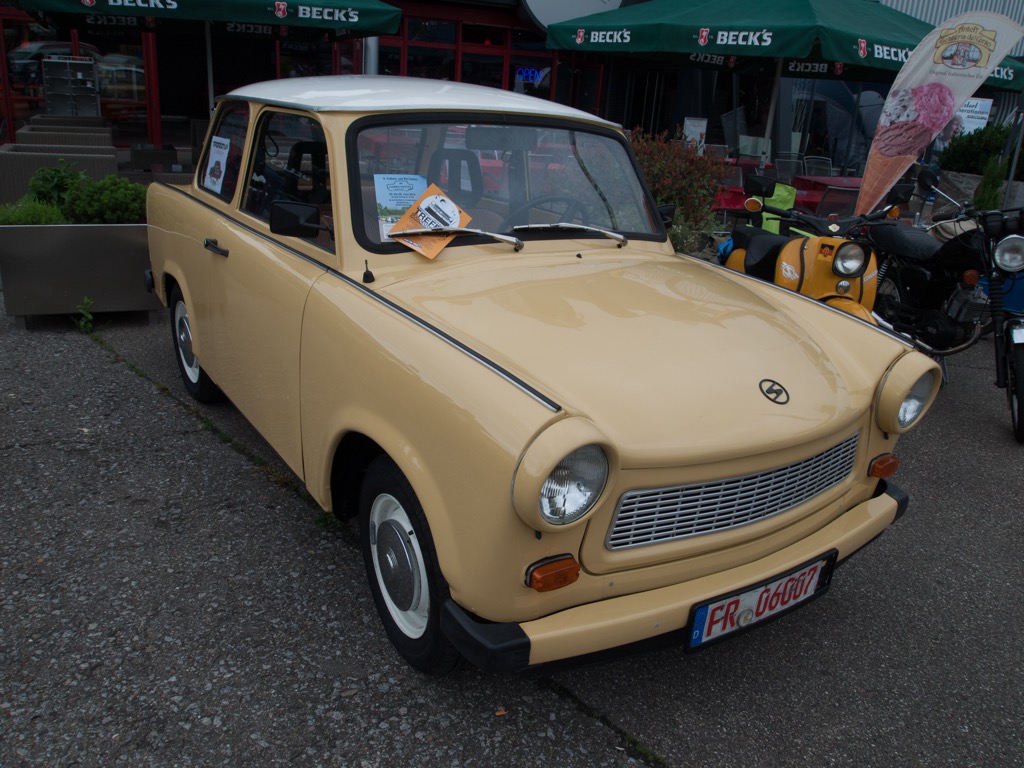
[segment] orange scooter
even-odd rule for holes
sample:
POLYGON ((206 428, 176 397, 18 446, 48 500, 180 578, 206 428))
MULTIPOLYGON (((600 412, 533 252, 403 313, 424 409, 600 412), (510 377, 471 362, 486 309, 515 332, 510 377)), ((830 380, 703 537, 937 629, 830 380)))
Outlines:
POLYGON ((766 213, 778 218, 781 234, 776 234, 758 226, 740 225, 733 228, 731 240, 719 249, 720 261, 728 268, 775 284, 819 301, 875 325, 872 314, 877 288, 877 261, 872 249, 862 237, 862 229, 875 221, 898 217, 900 209, 891 206, 864 216, 841 217, 835 214, 820 217, 798 210, 786 210, 766 204, 763 199, 775 195, 775 179, 752 175, 744 182, 744 191, 752 196, 745 201, 745 208, 758 219, 766 213))

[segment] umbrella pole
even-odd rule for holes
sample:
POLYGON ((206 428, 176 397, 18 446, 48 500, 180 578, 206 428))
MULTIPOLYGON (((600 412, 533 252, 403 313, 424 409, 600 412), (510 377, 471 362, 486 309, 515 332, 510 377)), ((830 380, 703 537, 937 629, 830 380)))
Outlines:
POLYGON ((798 147, 798 151, 801 155, 805 154, 809 140, 815 99, 816 97, 816 80, 811 80, 811 87, 810 94, 805 111, 801 134, 800 144, 798 147))
POLYGON ((768 161, 771 139, 772 130, 779 93, 783 64, 782 58, 778 58, 777 63, 769 109, 766 122, 764 140, 762 147, 759 170, 763 171, 768 161))
POLYGON ((842 174, 846 175, 848 168, 849 159, 856 126, 860 119, 860 107, 863 89, 863 82, 858 82, 858 87, 850 122, 847 138, 846 147, 842 164, 842 174))
POLYGON ((214 89, 213 72, 212 49, 212 45, 211 22, 204 22, 205 30, 206 55, 207 65, 207 81, 209 108, 209 115, 212 115, 214 111, 214 100, 215 96, 214 89))
POLYGON ((1003 209, 1009 207, 1013 184, 1021 151, 1021 142, 1024 137, 1024 131, 1022 131, 1024 114, 1016 114, 1014 121, 1014 126, 1011 132, 1014 143, 1014 150, 1013 157, 1008 177, 1006 183, 1002 205, 1003 209))

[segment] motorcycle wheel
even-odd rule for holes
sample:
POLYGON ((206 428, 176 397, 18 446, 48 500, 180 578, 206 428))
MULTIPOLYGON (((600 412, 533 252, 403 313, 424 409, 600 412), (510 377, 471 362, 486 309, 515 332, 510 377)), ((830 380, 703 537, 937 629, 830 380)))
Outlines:
POLYGON ((1014 434, 1017 442, 1024 443, 1024 413, 1022 409, 1024 405, 1024 345, 1016 345, 1010 344, 1006 358, 1007 372, 1007 392, 1014 434))

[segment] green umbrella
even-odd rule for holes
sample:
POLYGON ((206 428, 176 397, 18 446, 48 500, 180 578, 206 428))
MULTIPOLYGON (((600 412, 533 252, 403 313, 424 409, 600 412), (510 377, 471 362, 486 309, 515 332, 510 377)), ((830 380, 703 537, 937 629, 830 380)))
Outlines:
POLYGON ((80 13, 98 15, 104 14, 169 19, 242 22, 273 25, 305 26, 341 30, 358 34, 392 34, 397 31, 401 16, 400 10, 377 0, 309 0, 304 2, 295 0, 18 0, 18 4, 23 10, 52 13, 80 13))
MULTIPOLYGON (((547 43, 549 48, 622 53, 672 53, 699 54, 699 58, 766 57, 777 59, 775 81, 768 112, 761 162, 766 163, 784 59, 810 60, 899 71, 915 46, 934 29, 930 24, 881 4, 878 0, 763 0, 757 3, 732 0, 698 0, 690 4, 674 0, 651 0, 638 4, 549 25, 547 43)), ((1007 90, 1024 91, 1024 65, 1007 56, 985 84, 1007 90)))
MULTIPOLYGON (((779 59, 812 59, 898 71, 915 46, 933 29, 932 25, 872 0, 765 0, 756 3, 733 0, 699 0, 691 4, 674 0, 653 0, 548 26, 547 47, 570 50, 633 53, 638 52, 704 54, 708 56, 769 57, 779 59)), ((1024 65, 1008 57, 986 84, 997 88, 1024 91, 1024 65)))

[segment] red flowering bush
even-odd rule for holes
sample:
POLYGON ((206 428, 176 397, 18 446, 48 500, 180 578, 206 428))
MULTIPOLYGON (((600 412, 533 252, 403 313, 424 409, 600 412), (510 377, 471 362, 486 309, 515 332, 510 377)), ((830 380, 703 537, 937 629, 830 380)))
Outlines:
POLYGON ((630 137, 631 144, 645 178, 658 204, 676 204, 675 219, 669 233, 676 250, 691 252, 701 248, 708 236, 715 228, 712 206, 722 173, 722 163, 718 158, 708 155, 700 155, 694 148, 687 146, 680 127, 671 136, 667 130, 657 134, 649 134, 638 128, 632 131, 630 137))

